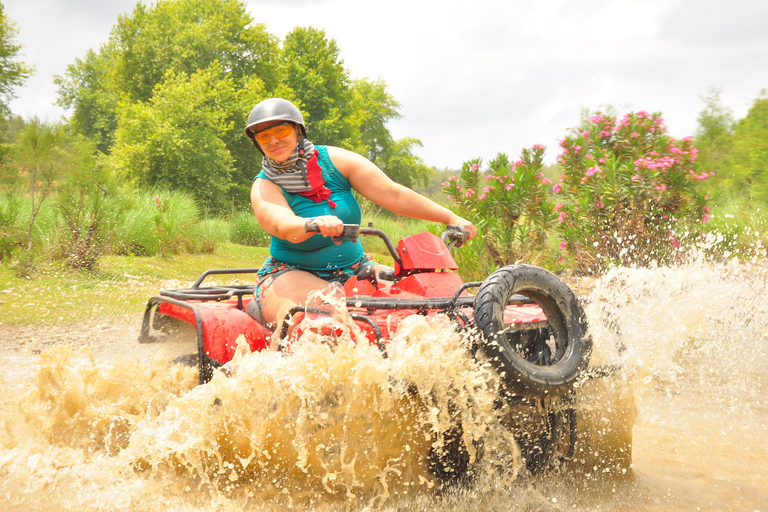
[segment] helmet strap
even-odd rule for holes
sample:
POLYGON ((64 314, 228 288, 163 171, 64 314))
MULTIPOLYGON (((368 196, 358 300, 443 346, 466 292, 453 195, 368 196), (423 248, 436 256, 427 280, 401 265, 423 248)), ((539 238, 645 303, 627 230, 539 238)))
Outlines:
POLYGON ((297 145, 299 152, 299 156, 301 159, 304 155, 304 142, 305 138, 303 132, 300 127, 297 126, 298 136, 297 141, 297 145))

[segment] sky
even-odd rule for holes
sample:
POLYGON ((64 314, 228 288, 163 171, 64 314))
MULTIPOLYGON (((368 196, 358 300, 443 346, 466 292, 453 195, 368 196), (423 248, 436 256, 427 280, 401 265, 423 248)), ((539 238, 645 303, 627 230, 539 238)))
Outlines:
MULTIPOLYGON (((546 160, 553 164, 558 153, 558 141, 580 121, 582 110, 612 106, 621 114, 631 111, 661 112, 673 137, 694 136, 706 95, 719 88, 723 104, 738 118, 745 116, 751 104, 768 85, 768 2, 761 0, 537 0, 376 0, 252 0, 243 2, 256 23, 263 23, 269 32, 282 38, 296 26, 313 26, 337 41, 343 61, 352 78, 383 79, 400 107, 401 119, 389 124, 394 137, 415 137, 424 144, 417 152, 428 166, 457 169, 463 161, 479 157, 487 161, 502 151, 516 159, 522 149, 538 143, 547 146, 546 160)), ((58 94, 52 79, 90 49, 96 50, 106 42, 119 15, 132 12, 136 0, 2 0, 7 16, 16 22, 23 60, 37 68, 10 106, 14 114, 56 121, 69 113, 54 105, 58 94)))

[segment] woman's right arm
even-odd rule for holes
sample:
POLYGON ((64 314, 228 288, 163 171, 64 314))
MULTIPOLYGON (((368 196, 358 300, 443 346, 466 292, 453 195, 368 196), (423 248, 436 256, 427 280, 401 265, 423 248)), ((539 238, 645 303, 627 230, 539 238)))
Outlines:
MULTIPOLYGON (((251 201, 254 212, 259 223, 269 234, 281 239, 294 243, 300 243, 311 237, 314 233, 307 233, 305 227, 309 219, 297 216, 289 206, 279 186, 265 179, 256 179, 253 184, 251 192, 251 201)), ((313 223, 319 225, 322 236, 341 236, 343 229, 343 222, 336 217, 331 215, 314 218, 313 223)))

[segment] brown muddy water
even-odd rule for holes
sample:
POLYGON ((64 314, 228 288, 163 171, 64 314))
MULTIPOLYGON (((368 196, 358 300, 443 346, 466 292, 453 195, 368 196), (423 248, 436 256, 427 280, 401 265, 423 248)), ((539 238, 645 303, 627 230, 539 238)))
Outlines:
POLYGON ((728 263, 650 269, 615 269, 594 283, 586 307, 595 344, 592 364, 620 366, 619 374, 582 381, 577 389, 578 449, 574 459, 540 476, 525 473, 513 435, 505 428, 497 404, 498 379, 486 364, 472 360, 462 339, 443 322, 414 318, 389 345, 389 359, 382 359, 374 348, 342 343, 335 352, 310 339, 295 346, 293 355, 239 353, 232 377, 217 374, 208 385, 196 386, 196 371, 167 363, 172 348, 137 344, 137 328, 105 343, 96 332, 85 349, 71 349, 69 343, 34 353, 9 343, 0 343, 0 511, 277 510, 572 510, 577 511, 768 510, 768 268, 763 264, 728 263), (460 485, 442 489, 427 469, 426 453, 457 420, 463 427, 465 444, 476 461, 476 476, 460 485))

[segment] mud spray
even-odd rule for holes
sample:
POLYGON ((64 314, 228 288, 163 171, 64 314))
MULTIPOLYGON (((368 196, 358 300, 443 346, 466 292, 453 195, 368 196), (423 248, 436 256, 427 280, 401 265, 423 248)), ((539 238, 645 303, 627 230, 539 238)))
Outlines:
POLYGON ((578 444, 573 459, 544 474, 528 475, 506 416, 515 412, 499 406, 499 380, 488 364, 472 359, 466 341, 443 319, 411 318, 388 347, 389 358, 382 358, 377 348, 341 339, 334 351, 308 334, 291 348, 291 354, 251 353, 242 345, 227 376, 218 371, 210 383, 198 387, 196 370, 168 363, 168 357, 106 359, 62 346, 35 356, 9 356, 2 361, 21 370, 5 373, 0 430, 0 503, 3 510, 393 510, 768 510, 768 409, 765 402, 768 379, 768 269, 755 263, 708 264, 699 262, 677 268, 615 269, 594 283, 586 307, 595 344, 592 367, 619 368, 619 372, 582 381, 577 388, 578 444), (457 485, 444 487, 430 469, 430 455, 459 441, 474 471, 457 485))

